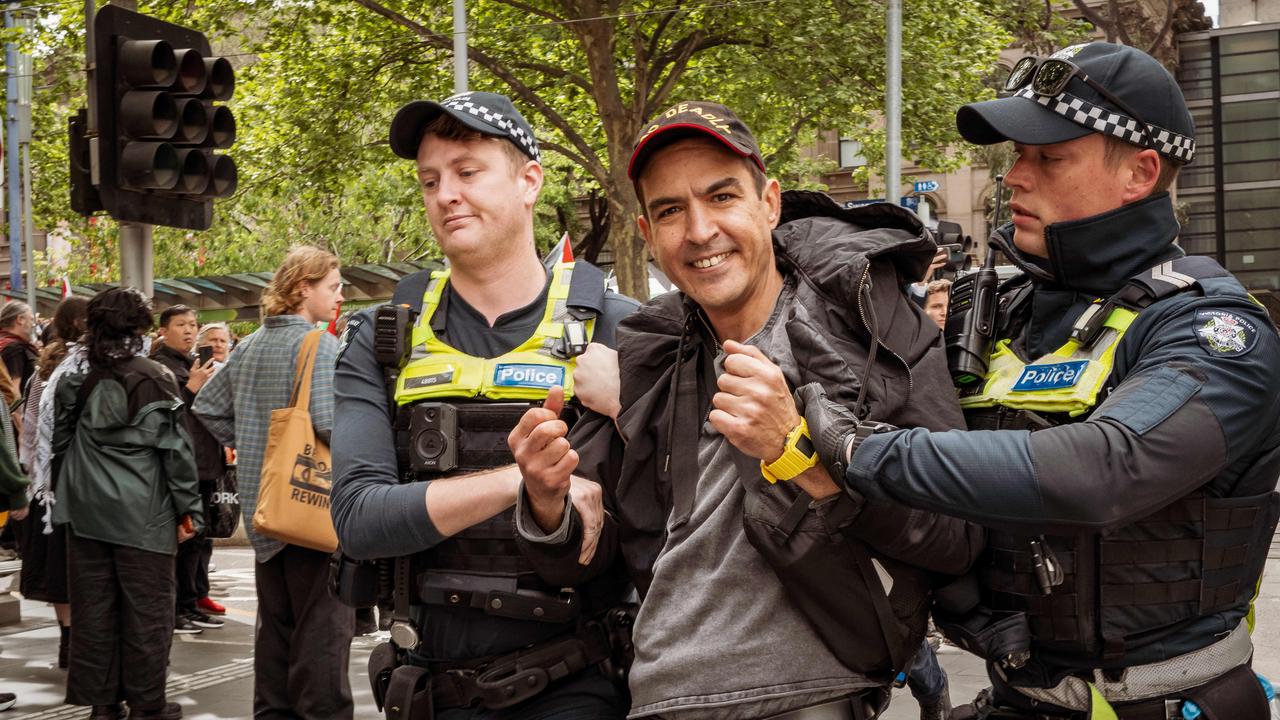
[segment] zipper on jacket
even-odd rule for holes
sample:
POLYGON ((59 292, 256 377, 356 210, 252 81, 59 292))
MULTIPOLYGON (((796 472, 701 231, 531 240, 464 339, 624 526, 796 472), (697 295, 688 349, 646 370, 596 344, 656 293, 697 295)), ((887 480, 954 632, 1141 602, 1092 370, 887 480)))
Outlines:
POLYGON ((879 340, 878 331, 872 328, 868 320, 863 304, 864 289, 869 296, 873 284, 869 276, 870 266, 869 260, 864 268, 855 290, 857 310, 860 318, 869 333, 872 343, 877 344, 902 364, 907 374, 908 387, 907 394, 903 402, 904 406, 910 401, 913 391, 913 379, 910 365, 898 354, 879 340))

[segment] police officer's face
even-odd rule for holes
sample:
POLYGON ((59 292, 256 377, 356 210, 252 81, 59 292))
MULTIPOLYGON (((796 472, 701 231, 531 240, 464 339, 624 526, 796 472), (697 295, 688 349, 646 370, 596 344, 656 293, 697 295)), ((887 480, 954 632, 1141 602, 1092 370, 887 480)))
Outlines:
POLYGON ((777 180, 768 180, 762 192, 757 190, 744 160, 710 138, 681 140, 654 153, 638 180, 645 204, 645 214, 637 222, 655 261, 673 283, 714 317, 718 313, 750 312, 755 298, 772 305, 773 298, 764 296, 777 289, 770 281, 776 270, 770 234, 780 215, 780 192, 777 180))
POLYGON ((1113 210, 1140 198, 1150 191, 1150 182, 1145 185, 1145 193, 1137 189, 1134 164, 1129 156, 1116 163, 1108 163, 1105 154, 1106 142, 1101 134, 1093 133, 1074 140, 1050 145, 1015 145, 1017 160, 1005 176, 1005 183, 1013 190, 1010 205, 1014 227, 1014 244, 1023 252, 1040 257, 1048 257, 1044 228, 1050 224, 1082 219, 1113 210))
POLYGON ((516 163, 503 146, 509 141, 492 138, 479 138, 471 140, 450 140, 428 134, 422 140, 417 158, 419 178, 425 207, 431 226, 444 253, 453 263, 473 261, 486 262, 510 257, 517 245, 532 240, 532 209, 537 199, 542 180, 541 165, 532 161, 516 163))

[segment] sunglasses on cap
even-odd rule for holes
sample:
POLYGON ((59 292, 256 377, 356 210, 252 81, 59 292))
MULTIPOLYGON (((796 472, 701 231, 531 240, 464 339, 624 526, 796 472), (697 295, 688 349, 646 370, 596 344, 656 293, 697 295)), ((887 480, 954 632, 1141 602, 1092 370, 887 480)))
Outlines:
POLYGON ((1051 57, 1027 56, 1018 61, 1011 70, 1004 86, 1005 92, 1013 92, 1029 85, 1032 92, 1038 95, 1049 97, 1055 97, 1062 93, 1071 79, 1077 78, 1135 121, 1142 136, 1142 147, 1153 147, 1147 124, 1138 113, 1099 83, 1093 80, 1071 61, 1051 57))

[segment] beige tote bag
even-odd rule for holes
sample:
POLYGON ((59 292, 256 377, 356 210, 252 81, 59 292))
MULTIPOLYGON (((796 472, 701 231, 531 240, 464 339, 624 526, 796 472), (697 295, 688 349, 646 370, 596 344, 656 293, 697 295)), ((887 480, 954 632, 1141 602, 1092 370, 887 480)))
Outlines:
POLYGON ((254 531, 286 543, 332 553, 337 548, 337 538, 330 514, 331 460, 329 447, 316 438, 309 410, 312 375, 318 346, 323 330, 314 330, 307 335, 299 351, 290 405, 272 411, 256 509, 253 516, 254 531))

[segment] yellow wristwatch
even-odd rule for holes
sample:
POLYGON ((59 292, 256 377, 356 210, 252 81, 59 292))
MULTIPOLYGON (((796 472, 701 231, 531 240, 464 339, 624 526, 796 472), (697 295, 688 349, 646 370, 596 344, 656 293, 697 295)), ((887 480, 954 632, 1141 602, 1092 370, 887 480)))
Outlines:
POLYGON ((789 481, 818 464, 818 454, 810 436, 806 420, 802 416, 799 423, 787 436, 782 455, 770 464, 761 461, 761 474, 771 484, 781 481, 789 481))

